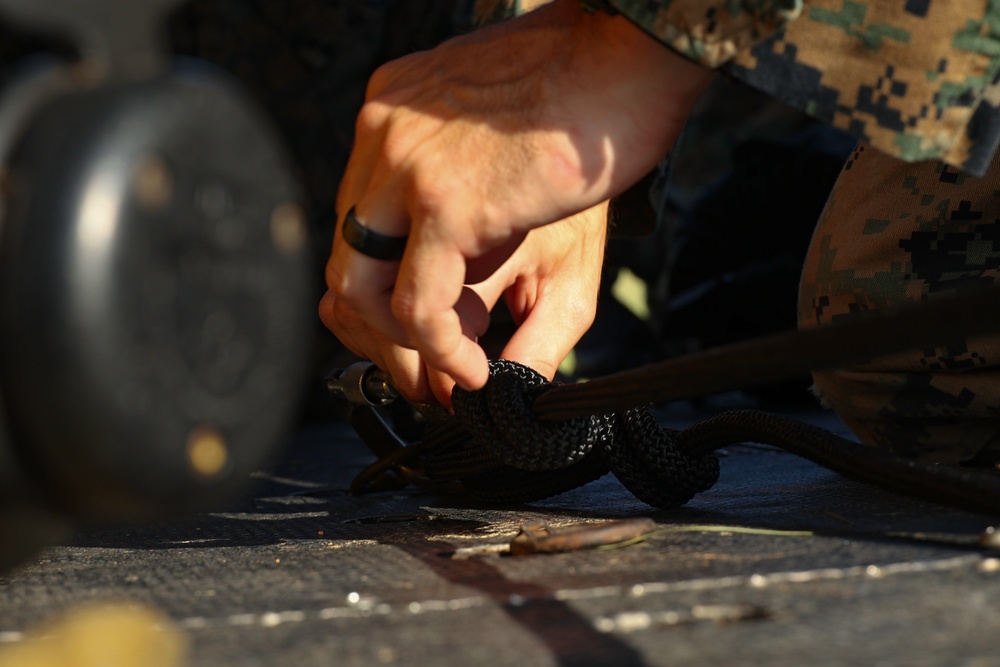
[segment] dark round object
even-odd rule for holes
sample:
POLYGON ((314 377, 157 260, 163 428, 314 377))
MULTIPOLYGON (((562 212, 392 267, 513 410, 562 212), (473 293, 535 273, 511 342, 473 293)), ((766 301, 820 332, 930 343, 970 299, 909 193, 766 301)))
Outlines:
POLYGON ((272 454, 296 407, 313 310, 307 258, 307 230, 287 158, 266 121, 222 75, 198 63, 185 63, 158 79, 60 95, 40 108, 7 157, 0 249, 0 383, 16 452, 25 470, 61 510, 82 518, 140 518, 203 508, 227 498, 272 454))

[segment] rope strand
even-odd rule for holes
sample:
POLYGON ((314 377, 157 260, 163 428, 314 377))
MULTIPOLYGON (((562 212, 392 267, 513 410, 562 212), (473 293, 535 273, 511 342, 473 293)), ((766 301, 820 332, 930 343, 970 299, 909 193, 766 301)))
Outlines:
POLYGON ((662 429, 646 406, 589 418, 586 428, 535 418, 540 402, 569 385, 550 384, 532 370, 508 360, 491 361, 491 376, 486 388, 477 392, 455 390, 455 416, 442 432, 448 435, 436 441, 432 428, 421 443, 427 453, 429 476, 444 475, 459 480, 471 495, 487 502, 528 502, 555 495, 592 481, 610 470, 635 497, 655 507, 667 509, 685 504, 695 495, 710 488, 718 479, 719 465, 715 450, 747 441, 779 447, 846 476, 900 493, 991 515, 1000 514, 1000 476, 961 468, 927 465, 868 448, 817 427, 764 412, 744 410, 724 412, 681 431, 662 429))
POLYGON ((557 385, 534 401, 533 411, 539 420, 554 421, 621 410, 650 403, 662 403, 785 380, 813 371, 847 366, 862 360, 901 350, 949 343, 957 336, 1000 331, 1000 288, 990 287, 939 297, 921 305, 886 314, 866 313, 819 328, 787 332, 722 347, 621 372, 581 383, 557 385))

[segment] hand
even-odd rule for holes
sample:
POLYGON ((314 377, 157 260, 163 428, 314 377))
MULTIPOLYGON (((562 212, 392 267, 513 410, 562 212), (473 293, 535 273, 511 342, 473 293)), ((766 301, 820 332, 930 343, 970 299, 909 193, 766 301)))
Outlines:
MULTIPOLYGON (((602 203, 569 219, 531 231, 515 253, 486 280, 468 288, 468 298, 475 313, 469 313, 485 332, 486 324, 478 320, 503 297, 517 324, 517 329, 502 351, 500 356, 529 366, 551 380, 559 365, 594 320, 606 239, 607 202, 602 203)), ((413 401, 428 403, 435 402, 448 406, 455 382, 450 376, 427 367, 414 350, 396 344, 366 323, 363 316, 329 290, 320 303, 320 318, 354 354, 370 359, 389 373, 404 396, 413 401)))
POLYGON ((417 353, 399 353, 410 367, 416 358, 470 390, 483 386, 489 374, 485 355, 475 341, 488 322, 484 300, 471 286, 488 279, 507 261, 531 230, 586 209, 625 189, 649 170, 670 148, 696 99, 713 75, 648 37, 624 18, 582 12, 575 0, 555 0, 526 15, 452 40, 429 52, 414 54, 379 68, 369 84, 368 99, 359 116, 355 144, 338 196, 339 221, 326 278, 338 308, 352 313, 338 326, 356 318, 381 349, 389 342, 417 353), (343 216, 353 206, 361 223, 382 234, 410 236, 405 254, 399 263, 364 257, 340 239, 343 216))

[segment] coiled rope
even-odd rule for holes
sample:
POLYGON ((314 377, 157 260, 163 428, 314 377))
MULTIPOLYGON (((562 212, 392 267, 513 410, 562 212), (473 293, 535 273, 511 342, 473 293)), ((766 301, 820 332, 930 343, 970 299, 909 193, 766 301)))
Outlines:
POLYGON ((500 503, 528 502, 563 493, 611 472, 640 500, 660 508, 678 507, 714 484, 720 474, 715 449, 748 441, 780 447, 846 476, 907 495, 991 515, 1000 515, 1000 476, 980 470, 922 463, 863 446, 819 428, 760 411, 728 411, 681 431, 660 428, 649 408, 632 406, 686 398, 788 378, 808 369, 832 368, 893 351, 929 344, 942 344, 956 337, 1000 329, 1000 287, 947 296, 912 309, 851 319, 818 329, 790 332, 643 367, 578 384, 551 384, 531 369, 509 361, 491 361, 491 378, 484 389, 473 392, 457 389, 453 396, 455 417, 442 413, 425 427, 419 444, 393 452, 360 474, 352 488, 360 489, 388 469, 405 470, 409 480, 419 479, 436 484, 458 482, 465 491, 478 499, 500 503))
POLYGON ((563 493, 611 473, 639 500, 662 509, 676 508, 714 485, 720 475, 716 449, 749 441, 779 447, 846 476, 906 495, 991 515, 1000 514, 1000 476, 989 472, 951 466, 925 464, 866 447, 821 428, 765 412, 750 410, 729 410, 682 430, 662 429, 648 407, 630 408, 624 411, 557 422, 540 420, 533 410, 534 402, 558 385, 549 383, 532 369, 510 361, 491 360, 491 377, 484 389, 473 392, 457 389, 453 397, 455 416, 440 415, 428 423, 418 444, 398 451, 366 472, 366 481, 380 470, 404 464, 419 470, 419 478, 437 484, 459 482, 463 491, 478 500, 500 504, 532 502, 563 493))

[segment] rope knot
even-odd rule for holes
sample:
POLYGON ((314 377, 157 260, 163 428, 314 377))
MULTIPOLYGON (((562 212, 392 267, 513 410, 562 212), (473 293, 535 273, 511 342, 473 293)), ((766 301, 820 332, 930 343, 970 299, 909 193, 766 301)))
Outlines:
POLYGON ((546 495, 580 479, 592 479, 609 470, 640 500, 660 508, 671 508, 685 504, 694 495, 711 487, 719 476, 719 462, 714 454, 687 454, 679 448, 676 432, 661 429, 649 408, 638 408, 615 414, 575 418, 559 422, 539 420, 532 412, 533 401, 553 385, 531 368, 506 360, 491 360, 490 365, 491 376, 484 389, 477 391, 454 390, 453 399, 456 419, 475 445, 505 469, 477 468, 478 474, 468 480, 467 488, 474 494, 500 495, 500 486, 523 485, 534 493, 544 490, 546 495))
POLYGON ((604 453, 609 466, 621 483, 640 500, 656 507, 669 508, 682 506, 695 495, 712 487, 718 479, 720 472, 719 460, 715 454, 688 454, 678 446, 678 432, 661 428, 650 409, 642 407, 607 416, 606 420, 612 424, 612 437, 605 439, 604 453))
POLYGON ((477 445, 491 454, 498 462, 521 470, 534 471, 555 470, 571 466, 580 461, 591 451, 600 438, 599 421, 596 417, 580 417, 558 422, 542 422, 533 413, 531 407, 536 397, 552 386, 545 378, 530 368, 509 360, 490 360, 491 376, 485 387, 477 391, 468 391, 456 388, 452 396, 455 415, 470 434, 477 445))

